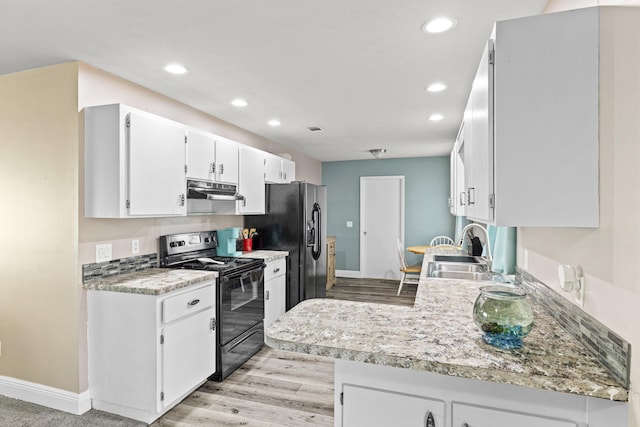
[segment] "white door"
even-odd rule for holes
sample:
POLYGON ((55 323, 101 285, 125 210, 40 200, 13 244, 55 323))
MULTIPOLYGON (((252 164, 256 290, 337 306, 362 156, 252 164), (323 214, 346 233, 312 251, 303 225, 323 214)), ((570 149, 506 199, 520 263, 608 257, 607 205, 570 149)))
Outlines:
POLYGON ((239 175, 238 192, 246 198, 238 202, 238 212, 244 214, 264 214, 265 210, 265 184, 264 169, 265 165, 263 152, 258 150, 242 147, 239 150, 239 175))
POLYGON ((163 408, 172 404, 183 395, 215 372, 216 367, 215 362, 216 334, 211 325, 215 316, 214 307, 182 320, 176 321, 163 329, 162 360, 162 391, 164 395, 161 404, 163 408))
POLYGON ((360 251, 360 268, 362 277, 371 278, 400 279, 400 274, 399 270, 400 266, 397 248, 396 239, 404 240, 404 176, 379 176, 377 177, 361 177, 360 184, 360 222, 361 226, 360 251))
POLYGON ((186 162, 185 145, 185 130, 178 125, 160 118, 130 112, 129 142, 129 215, 185 215, 186 211, 185 194, 185 166, 186 162))
POLYGON ((221 183, 238 184, 239 154, 238 144, 232 141, 222 137, 216 136, 215 141, 215 159, 216 163, 215 170, 216 181, 221 183))
MULTIPOLYGON (((445 404, 442 400, 407 394, 381 390, 349 384, 344 384, 343 389, 343 408, 341 425, 345 427, 356 426, 380 427, 397 426, 415 427, 434 426, 438 427, 444 426, 445 404)), ((474 426, 470 422, 468 426, 474 426)))
POLYGON ((207 134, 195 131, 188 131, 187 142, 187 177, 190 178, 206 180, 214 180, 215 142, 213 134, 207 134))

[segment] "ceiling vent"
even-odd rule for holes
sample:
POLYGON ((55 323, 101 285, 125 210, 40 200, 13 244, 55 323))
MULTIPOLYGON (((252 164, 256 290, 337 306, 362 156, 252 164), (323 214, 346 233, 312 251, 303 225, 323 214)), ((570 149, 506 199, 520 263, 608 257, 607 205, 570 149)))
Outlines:
POLYGON ((314 126, 310 126, 306 128, 312 132, 319 132, 324 131, 324 129, 320 127, 314 126))

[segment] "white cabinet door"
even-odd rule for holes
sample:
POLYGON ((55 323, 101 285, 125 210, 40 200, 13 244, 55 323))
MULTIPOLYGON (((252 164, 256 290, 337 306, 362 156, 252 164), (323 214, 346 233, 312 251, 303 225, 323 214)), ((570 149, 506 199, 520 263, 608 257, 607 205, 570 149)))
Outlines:
POLYGON ((283 180, 285 183, 289 183, 295 181, 296 177, 295 176, 296 171, 295 168, 295 162, 291 160, 285 159, 283 157, 282 162, 282 166, 283 180))
POLYGON ((264 155, 262 151, 244 147, 240 147, 239 152, 240 158, 239 162, 240 166, 238 189, 239 193, 244 196, 244 200, 238 201, 238 213, 245 214, 265 214, 265 198, 264 155))
POLYGON ((295 162, 270 153, 265 153, 265 181, 269 183, 289 183, 295 181, 295 162))
POLYGON ((273 154, 269 153, 265 153, 265 181, 271 183, 283 183, 282 174, 282 158, 273 154))
POLYGON ((239 157, 238 150, 238 144, 233 141, 222 137, 216 136, 215 139, 215 179, 217 182, 233 184, 238 184, 238 161, 239 157))
POLYGON ((345 384, 342 389, 343 397, 342 426, 347 427, 355 426, 382 427, 396 426, 411 427, 445 427, 444 420, 445 405, 444 401, 425 397, 387 391, 371 388, 345 384))
POLYGON ((185 129, 177 124, 158 117, 130 112, 129 117, 129 214, 137 216, 186 215, 185 184, 185 129))
POLYGON ((493 62, 490 58, 493 54, 493 43, 490 39, 485 46, 479 67, 472 85, 471 98, 471 131, 470 140, 465 142, 465 155, 469 154, 473 167, 466 172, 467 178, 467 201, 466 214, 469 218, 487 222, 493 221, 493 204, 489 201, 493 196, 493 146, 494 142, 493 135, 493 62))
POLYGON ((453 426, 476 427, 574 427, 578 427, 577 423, 571 421, 555 419, 542 416, 512 412, 497 409, 465 404, 453 402, 453 426))
POLYGON ((215 372, 215 332, 212 328, 214 316, 214 308, 212 307, 207 310, 178 321, 163 328, 162 361, 162 386, 163 398, 161 404, 163 408, 174 403, 178 399, 209 376, 215 372))
POLYGON ((286 258, 279 259, 267 262, 265 270, 265 312, 264 325, 265 329, 272 323, 283 315, 286 310, 286 258))
POLYGON ((212 134, 190 130, 187 133, 187 144, 186 148, 187 158, 187 178, 211 181, 215 179, 214 167, 215 157, 215 136, 212 134))

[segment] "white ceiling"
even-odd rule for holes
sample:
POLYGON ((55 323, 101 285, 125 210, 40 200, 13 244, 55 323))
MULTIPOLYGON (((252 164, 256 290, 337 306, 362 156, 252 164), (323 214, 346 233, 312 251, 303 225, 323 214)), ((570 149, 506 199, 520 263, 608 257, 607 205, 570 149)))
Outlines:
POLYGON ((77 59, 156 91, 267 138, 292 147, 322 161, 371 159, 369 148, 388 148, 387 157, 416 157, 448 154, 457 133, 475 70, 494 21, 542 13, 547 0, 116 0, 0 0, 0 75, 77 59), (447 34, 429 35, 421 32, 420 25, 427 20, 444 14, 457 18, 457 26, 447 34), (181 76, 167 75, 161 67, 171 61, 183 63, 191 72, 181 76), (445 81, 450 89, 438 94, 426 93, 425 86, 434 81, 445 81), (229 104, 236 96, 248 100, 249 106, 241 110, 229 104), (430 123, 428 116, 436 111, 444 115, 444 120, 430 123), (274 129, 265 123, 272 118, 278 118, 283 125, 274 129), (310 133, 308 126, 320 126, 325 131, 310 133))

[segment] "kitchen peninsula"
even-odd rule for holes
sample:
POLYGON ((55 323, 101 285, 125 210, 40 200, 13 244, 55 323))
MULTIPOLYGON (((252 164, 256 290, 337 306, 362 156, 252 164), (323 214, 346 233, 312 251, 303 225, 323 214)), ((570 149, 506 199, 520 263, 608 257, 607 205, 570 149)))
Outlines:
POLYGON ((472 321, 472 308, 482 282, 420 278, 414 308, 398 306, 319 299, 303 301, 266 330, 266 343, 275 348, 336 358, 335 399, 335 426, 349 426, 367 419, 373 425, 384 425, 391 421, 399 425, 426 425, 445 426, 459 425, 490 426, 515 425, 601 427, 626 426, 628 393, 594 357, 535 302, 531 301, 535 314, 535 327, 519 350, 501 351, 482 342, 481 333, 472 321), (436 424, 427 423, 429 416, 436 424), (483 425, 483 419, 492 420, 483 425))

